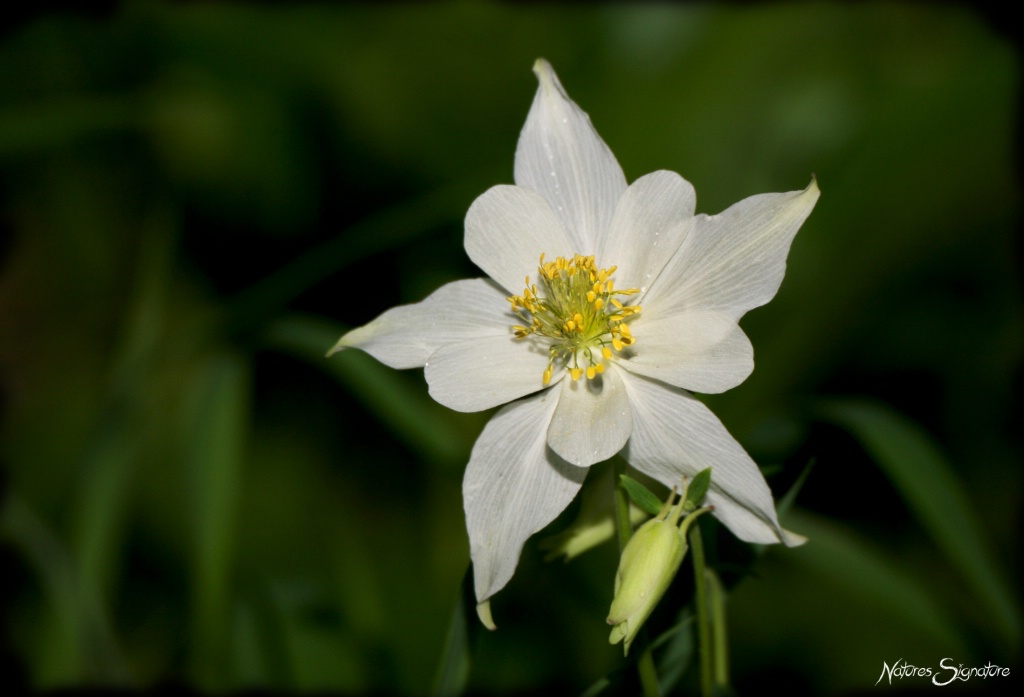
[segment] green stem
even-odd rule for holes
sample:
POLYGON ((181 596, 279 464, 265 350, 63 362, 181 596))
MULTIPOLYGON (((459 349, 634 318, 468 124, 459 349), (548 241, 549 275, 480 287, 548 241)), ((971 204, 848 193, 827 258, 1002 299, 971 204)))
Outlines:
POLYGON ((629 496, 619 477, 625 472, 625 461, 617 457, 614 462, 614 490, 615 512, 615 523, 618 537, 620 554, 622 553, 632 534, 632 525, 630 517, 630 505, 629 496))
POLYGON ((712 697, 714 689, 713 648, 711 638, 711 630, 708 606, 707 588, 705 581, 705 555, 699 525, 692 525, 689 534, 690 547, 693 553, 693 559, 695 574, 697 619, 701 670, 701 694, 705 697, 712 697))
POLYGON ((725 594, 720 580, 712 568, 706 570, 708 584, 711 590, 710 597, 714 654, 714 677, 716 686, 720 688, 728 686, 729 661, 727 643, 727 627, 725 615, 725 594))
MULTIPOLYGON (((646 641, 646 636, 644 648, 637 662, 637 668, 641 684, 643 697, 660 697, 659 682, 650 643, 646 641)), ((647 632, 644 628, 643 632, 647 632)))

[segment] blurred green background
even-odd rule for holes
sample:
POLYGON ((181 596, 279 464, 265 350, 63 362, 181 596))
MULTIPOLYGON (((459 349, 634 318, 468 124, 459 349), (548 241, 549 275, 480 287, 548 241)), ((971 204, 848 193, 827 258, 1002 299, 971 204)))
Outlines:
MULTIPOLYGON (((489 414, 453 414, 429 400, 421 371, 393 372, 356 351, 322 358, 339 334, 397 303, 419 300, 444 281, 479 275, 462 250, 461 220, 474 197, 496 183, 510 183, 515 144, 535 90, 532 61, 547 57, 632 179, 658 169, 676 170, 696 185, 699 211, 712 213, 755 193, 802 189, 816 173, 823 197, 795 241, 779 297, 742 321, 756 349, 757 368, 746 384, 707 401, 762 466, 779 497, 815 462, 784 523, 812 539, 802 549, 768 549, 749 566, 726 531, 706 528, 723 577, 742 559, 728 603, 733 679, 742 693, 765 685, 829 695, 871 689, 887 663, 1020 666, 1021 318, 1018 173, 1014 172, 1020 57, 992 23, 962 7, 908 4, 705 6, 560 6, 465 3, 385 6, 111 2, 102 12, 38 11, 5 29, 0 44, 0 332, 4 681, 30 688, 186 684, 205 691, 255 688, 419 695, 432 689, 469 558, 459 489, 468 452, 489 414)), ((507 694, 552 686, 576 694, 621 663, 605 624, 617 556, 612 544, 568 564, 547 563, 531 540, 514 580, 492 603, 499 631, 471 634, 470 691, 507 694)), ((887 689, 930 687, 925 680, 902 679, 887 689)))

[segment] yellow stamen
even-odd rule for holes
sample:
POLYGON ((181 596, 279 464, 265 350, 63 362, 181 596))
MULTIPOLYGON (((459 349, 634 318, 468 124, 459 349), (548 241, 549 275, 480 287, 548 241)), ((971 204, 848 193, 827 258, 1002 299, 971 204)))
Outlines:
POLYGON ((618 351, 636 342, 625 322, 640 311, 638 307, 625 305, 620 298, 638 293, 638 289, 616 290, 612 276, 617 267, 598 268, 592 256, 577 255, 546 261, 546 255, 540 254, 537 284, 530 284, 530 276, 525 276, 524 294, 507 298, 512 310, 523 322, 512 326, 513 335, 519 340, 531 339, 546 347, 549 354, 549 363, 543 374, 543 384, 548 386, 553 379, 556 366, 564 367, 574 381, 583 378, 594 379, 605 371, 606 365, 602 362, 612 357, 612 348, 618 351))

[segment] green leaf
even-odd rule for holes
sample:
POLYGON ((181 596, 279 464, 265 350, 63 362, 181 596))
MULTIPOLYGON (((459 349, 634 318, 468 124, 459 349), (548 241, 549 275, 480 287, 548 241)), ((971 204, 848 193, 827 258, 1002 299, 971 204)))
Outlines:
MULTIPOLYGON (((953 652, 966 650, 962 635, 950 617, 950 606, 935 597, 934 589, 928 582, 911 574, 905 564, 884 554, 879 545, 852 529, 837 522, 795 509, 789 516, 794 526, 805 531, 813 542, 792 555, 791 560, 798 569, 803 581, 826 589, 829 594, 825 603, 836 603, 844 611, 858 606, 856 600, 877 611, 881 615, 892 619, 893 624, 911 635, 918 635, 953 652)), ((863 626, 850 627, 851 634, 869 635, 878 628, 869 629, 863 626)), ((836 647, 842 643, 842 639, 835 638, 836 647)), ((820 597, 810 601, 821 603, 820 597)))
POLYGON ((468 682, 472 663, 472 647, 479 629, 474 608, 475 602, 472 587, 472 569, 470 566, 465 573, 455 605, 431 694, 435 697, 456 697, 464 693, 468 682))
POLYGON ((1020 636, 1019 615, 1010 591, 998 570, 963 485, 942 453, 920 426, 882 403, 863 400, 831 400, 821 405, 820 412, 825 419, 846 429, 862 443, 904 499, 921 524, 976 593, 1004 640, 1016 646, 1020 636))
POLYGON ((684 607, 680 614, 677 622, 670 628, 657 637, 652 644, 652 649, 656 650, 663 645, 667 645, 658 662, 659 686, 662 694, 670 694, 688 670, 694 658, 695 650, 694 633, 691 626, 694 621, 693 611, 688 607, 684 607))
POLYGON ((711 468, 709 467, 699 472, 687 486, 683 510, 687 512, 691 512, 697 509, 702 503, 710 486, 711 478, 711 468))
POLYGON ((99 679, 108 685, 131 685, 134 678, 131 668, 116 641, 108 610, 90 586, 84 584, 76 562, 69 550, 44 520, 18 496, 12 494, 6 498, 0 512, 0 539, 20 551, 37 577, 48 608, 35 631, 40 647, 33 659, 33 679, 36 686, 47 689, 64 685, 79 684, 89 675, 93 681, 99 679))
POLYGON ((664 504, 660 499, 645 486, 638 481, 631 478, 624 474, 619 476, 622 485, 634 503, 646 512, 652 515, 657 515, 660 511, 664 504))
POLYGON ((414 450, 435 462, 448 463, 464 460, 468 449, 458 438, 452 436, 460 431, 447 412, 428 397, 425 390, 411 390, 401 375, 359 350, 347 350, 324 359, 324 354, 346 330, 344 326, 319 317, 290 316, 275 322, 266 333, 266 341, 273 347, 304 359, 336 378, 384 424, 390 428, 414 450))
MULTIPOLYGON (((465 206, 477 193, 479 177, 470 177, 444 187, 395 204, 351 225, 339 235, 305 252, 229 300, 228 314, 231 327, 236 331, 250 328, 286 306, 289 301, 316 284, 374 254, 406 245, 443 224, 453 224, 462 218, 465 206)), ((339 333, 328 343, 328 349, 338 339, 339 333)))
POLYGON ((612 681, 607 677, 602 677, 589 686, 579 697, 596 697, 601 694, 612 685, 612 681))
POLYGON ((223 688, 226 683, 229 652, 231 601, 230 582, 233 563, 238 509, 242 479, 245 446, 248 436, 250 393, 250 366, 246 359, 232 353, 212 353, 198 366, 189 383, 185 409, 190 416, 185 437, 188 449, 186 456, 192 488, 190 499, 192 507, 194 555, 192 562, 191 621, 192 643, 190 647, 192 677, 205 689, 223 688))
POLYGON ((797 479, 787 492, 780 498, 776 506, 777 512, 781 519, 790 509, 793 505, 797 496, 807 480, 816 462, 815 458, 811 458, 801 472, 797 479))

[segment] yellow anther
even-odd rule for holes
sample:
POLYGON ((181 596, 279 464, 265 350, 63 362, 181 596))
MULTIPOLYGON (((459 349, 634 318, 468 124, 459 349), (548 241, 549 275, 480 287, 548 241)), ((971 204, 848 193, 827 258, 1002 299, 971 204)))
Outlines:
POLYGON ((629 317, 639 312, 639 308, 626 306, 618 298, 636 293, 636 289, 615 291, 612 276, 618 267, 598 268, 593 256, 575 255, 547 260, 545 254, 540 254, 537 284, 530 284, 530 276, 526 276, 523 294, 507 298, 513 312, 522 322, 511 327, 516 339, 540 341, 550 354, 549 363, 543 374, 544 386, 553 380, 555 366, 564 367, 574 381, 582 378, 593 379, 604 372, 606 364, 602 362, 611 358, 614 350, 619 351, 635 343, 630 329, 621 324, 629 317), (578 367, 577 358, 585 355, 587 367, 578 367))

